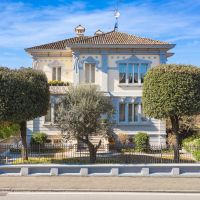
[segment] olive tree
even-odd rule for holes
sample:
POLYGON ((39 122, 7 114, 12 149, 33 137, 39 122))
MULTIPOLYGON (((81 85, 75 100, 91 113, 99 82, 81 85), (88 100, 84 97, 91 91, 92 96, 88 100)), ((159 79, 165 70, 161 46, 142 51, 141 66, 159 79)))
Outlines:
POLYGON ((46 76, 43 72, 30 69, 11 70, 7 68, 0 68, 0 121, 7 121, 21 124, 20 125, 20 130, 21 134, 23 158, 27 160, 28 158, 27 148, 26 133, 26 121, 32 120, 35 118, 45 115, 47 111, 49 103, 49 89, 48 82, 46 76))
POLYGON ((143 102, 144 112, 147 116, 152 117, 158 119, 163 119, 170 118, 172 126, 172 133, 175 135, 174 156, 175 161, 178 162, 179 158, 179 153, 178 149, 180 128, 179 123, 181 117, 195 115, 200 113, 200 69, 197 67, 189 65, 182 65, 168 64, 155 67, 149 70, 145 78, 143 86, 143 96, 142 98, 143 102))
POLYGON ((63 98, 59 105, 58 110, 58 115, 57 120, 58 126, 61 130, 66 139, 75 139, 82 142, 87 145, 89 150, 90 156, 90 162, 93 163, 96 161, 96 153, 101 145, 101 138, 96 145, 91 142, 91 136, 95 136, 97 135, 104 136, 108 136, 112 134, 111 118, 113 111, 113 107, 110 98, 105 96, 102 92, 97 91, 96 87, 91 85, 87 86, 83 85, 85 86, 80 86, 70 87, 69 90, 63 98))

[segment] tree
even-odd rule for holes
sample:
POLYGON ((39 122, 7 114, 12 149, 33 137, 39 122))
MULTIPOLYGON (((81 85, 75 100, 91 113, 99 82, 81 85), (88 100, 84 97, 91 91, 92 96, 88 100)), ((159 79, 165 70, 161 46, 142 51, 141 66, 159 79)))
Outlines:
POLYGON ((153 68, 149 70, 145 78, 143 86, 143 102, 144 112, 147 116, 152 117, 158 119, 165 119, 169 117, 172 125, 172 132, 176 137, 175 141, 174 150, 174 159, 177 163, 179 160, 179 149, 178 151, 180 129, 179 122, 181 117, 195 115, 200 113, 200 69, 197 67, 189 65, 180 65, 171 64, 167 65, 161 65, 153 68))
POLYGON ((92 143, 90 137, 95 135, 108 136, 112 134, 111 125, 111 117, 113 112, 113 108, 112 103, 109 97, 104 96, 103 92, 97 91, 96 86, 86 86, 82 86, 70 87, 69 90, 62 100, 59 106, 58 113, 58 119, 57 117, 58 126, 67 139, 72 138, 85 143, 88 147, 90 155, 90 162, 95 164, 96 158, 96 153, 98 149, 101 145, 101 141, 100 139, 97 145, 92 143))
POLYGON ((0 121, 7 121, 21 124, 20 125, 20 131, 22 143, 22 157, 27 160, 28 158, 27 146, 26 135, 26 121, 45 115, 47 111, 49 103, 49 88, 46 76, 43 72, 30 69, 11 70, 7 68, 0 68, 0 121))

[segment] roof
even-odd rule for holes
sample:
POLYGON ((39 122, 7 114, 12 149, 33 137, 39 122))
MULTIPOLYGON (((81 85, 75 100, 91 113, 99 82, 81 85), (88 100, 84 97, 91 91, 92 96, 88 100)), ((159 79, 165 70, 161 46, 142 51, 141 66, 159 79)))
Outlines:
POLYGON ((77 41, 77 44, 110 44, 114 45, 115 44, 126 45, 143 44, 168 44, 170 43, 162 42, 160 41, 147 38, 137 37, 139 36, 132 35, 125 33, 113 31, 111 32, 110 32, 95 36, 87 38, 86 38, 83 40, 81 40, 77 41))
POLYGON ((174 47, 169 43, 151 39, 128 34, 123 32, 111 31, 112 32, 102 33, 104 34, 89 37, 89 36, 76 37, 55 42, 38 46, 37 46, 30 48, 25 49, 28 50, 39 50, 46 49, 51 50, 49 49, 56 50, 63 50, 67 48, 65 47, 75 47, 80 46, 82 47, 90 45, 95 45, 95 47, 109 45, 116 46, 120 45, 133 46, 141 46, 161 48, 165 48, 174 47))
POLYGON ((44 50, 46 49, 51 50, 49 49, 56 50, 62 50, 66 49, 66 48, 68 44, 72 44, 78 42, 80 40, 87 38, 87 36, 84 36, 80 37, 76 37, 63 40, 50 43, 36 46, 29 48, 24 49, 27 51, 30 50, 38 50, 42 49, 40 50, 44 49, 44 50))

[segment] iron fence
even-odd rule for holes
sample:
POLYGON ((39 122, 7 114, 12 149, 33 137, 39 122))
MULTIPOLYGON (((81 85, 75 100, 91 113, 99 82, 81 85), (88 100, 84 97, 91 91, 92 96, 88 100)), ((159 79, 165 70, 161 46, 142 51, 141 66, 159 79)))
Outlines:
MULTIPOLYGON (((97 152, 96 157, 96 163, 119 164, 137 164, 160 163, 196 163, 200 162, 200 146, 195 146, 179 147, 178 149, 180 156, 178 160, 174 160, 174 148, 171 146, 150 146, 139 148, 132 146, 128 145, 124 146, 122 145, 118 146, 112 145, 106 145, 100 147, 97 152)), ((28 147, 29 160, 24 160, 21 155, 22 153, 22 148, 18 145, 0 144, 0 164, 40 164, 47 163, 70 164, 90 164, 90 154, 87 148, 80 147, 76 145, 54 144, 36 145, 32 145, 28 147)))

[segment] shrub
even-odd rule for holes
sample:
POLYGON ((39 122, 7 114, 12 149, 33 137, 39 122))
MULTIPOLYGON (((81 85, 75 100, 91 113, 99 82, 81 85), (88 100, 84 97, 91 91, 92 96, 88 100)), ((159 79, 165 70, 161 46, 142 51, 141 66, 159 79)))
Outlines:
POLYGON ((69 86, 69 82, 60 81, 56 80, 53 80, 48 82, 50 86, 69 86))
POLYGON ((148 151, 149 147, 149 135, 147 133, 139 132, 139 134, 138 132, 134 138, 134 141, 136 146, 136 150, 139 151, 148 151))
POLYGON ((192 153, 193 155, 197 161, 200 161, 200 150, 196 150, 192 153))
POLYGON ((123 133, 119 133, 118 138, 118 139, 120 143, 120 144, 125 145, 128 140, 128 135, 123 133))
POLYGON ((10 137, 12 136, 19 135, 20 131, 20 127, 19 124, 15 123, 3 122, 5 123, 1 122, 3 123, 0 123, 0 137, 1 139, 5 139, 10 137))
POLYGON ((189 152, 192 152, 196 147, 200 147, 200 138, 195 135, 192 136, 187 138, 183 140, 182 144, 184 149, 189 152))
POLYGON ((33 134, 31 138, 31 145, 44 145, 46 143, 47 139, 47 135, 45 133, 37 132, 33 134))

